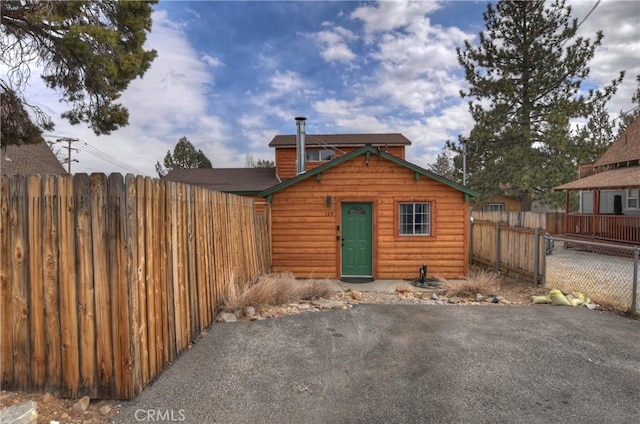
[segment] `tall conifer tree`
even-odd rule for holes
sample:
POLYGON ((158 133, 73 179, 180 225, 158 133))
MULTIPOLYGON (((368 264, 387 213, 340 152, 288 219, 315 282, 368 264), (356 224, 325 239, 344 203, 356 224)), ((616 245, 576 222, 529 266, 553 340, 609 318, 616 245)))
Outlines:
POLYGON ((603 38, 602 32, 598 32, 594 40, 576 36, 579 23, 571 17, 571 10, 563 0, 549 1, 500 1, 495 5, 489 4, 483 16, 487 29, 479 34, 479 46, 466 41, 464 49, 458 49, 458 59, 464 70, 469 89, 460 94, 470 99, 469 106, 475 125, 467 141, 469 180, 469 186, 482 194, 484 198, 506 193, 520 199, 523 210, 530 210, 532 202, 536 200, 547 201, 551 188, 575 177, 575 169, 583 147, 580 139, 570 135, 570 119, 590 117, 594 108, 605 103, 613 94, 624 76, 623 72, 607 86, 599 90, 585 91, 582 86, 590 71, 588 66, 603 38))

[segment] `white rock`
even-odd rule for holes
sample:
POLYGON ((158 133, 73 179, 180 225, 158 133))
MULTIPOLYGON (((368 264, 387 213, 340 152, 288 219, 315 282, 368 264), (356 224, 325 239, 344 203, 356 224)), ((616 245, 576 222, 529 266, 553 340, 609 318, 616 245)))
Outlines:
POLYGON ((37 404, 33 401, 28 401, 8 407, 4 409, 0 410, 0 423, 31 424, 35 424, 37 421, 37 404))
POLYGON ((234 313, 226 312, 220 312, 216 320, 218 322, 223 322, 227 323, 230 322, 237 322, 237 317, 234 313))
POLYGON ((79 401, 74 404, 73 408, 77 410, 85 411, 89 408, 90 400, 89 396, 83 396, 79 401))

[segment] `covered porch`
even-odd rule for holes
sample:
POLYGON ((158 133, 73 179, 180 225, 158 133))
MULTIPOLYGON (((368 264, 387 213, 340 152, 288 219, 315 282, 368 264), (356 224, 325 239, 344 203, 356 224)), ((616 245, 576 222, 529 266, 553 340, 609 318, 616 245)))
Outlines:
POLYGON ((595 173, 587 166, 582 165, 580 171, 580 179, 555 188, 566 193, 566 207, 565 234, 566 238, 584 241, 592 241, 629 246, 640 246, 640 210, 638 206, 640 189, 640 166, 611 169, 599 173, 595 173), (578 213, 572 213, 571 200, 571 193, 580 193, 580 204, 578 213))

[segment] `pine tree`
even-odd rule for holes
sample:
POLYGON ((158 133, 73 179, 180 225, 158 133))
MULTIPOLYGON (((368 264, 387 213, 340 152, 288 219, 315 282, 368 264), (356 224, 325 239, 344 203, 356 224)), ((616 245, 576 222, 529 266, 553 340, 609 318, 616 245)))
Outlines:
POLYGON ((35 64, 43 66, 42 77, 47 86, 61 93, 61 99, 72 107, 61 115, 73 124, 86 123, 98 134, 107 134, 128 124, 128 110, 115 102, 131 81, 145 73, 156 55, 155 51, 142 49, 151 25, 152 5, 158 1, 61 1, 39 0, 3 0, 0 6, 0 42, 2 73, 0 80, 0 95, 2 99, 2 145, 35 142, 41 141, 41 129, 52 130, 52 120, 37 106, 23 96, 35 64), (29 115, 28 110, 34 112, 35 123, 29 115))
POLYGON ((158 161, 155 166, 156 171, 160 177, 164 177, 169 171, 176 169, 197 169, 212 168, 212 163, 201 150, 196 150, 192 143, 187 138, 183 136, 179 140, 174 149, 173 154, 169 149, 164 159, 164 167, 158 161))
POLYGON ((454 166, 454 162, 450 155, 450 151, 446 144, 442 150, 442 151, 437 157, 434 163, 428 166, 428 170, 436 174, 444 177, 454 181, 456 180, 456 176, 457 170, 454 166))
POLYGON ((581 84, 589 75, 588 63, 593 57, 603 38, 602 32, 598 32, 594 41, 576 36, 578 24, 563 0, 558 0, 548 3, 541 1, 499 1, 495 7, 490 3, 483 15, 487 30, 480 33, 478 47, 466 42, 464 48, 457 51, 459 63, 463 66, 469 89, 461 92, 461 96, 470 98, 469 108, 476 123, 467 141, 467 150, 475 153, 468 155, 469 186, 480 193, 485 198, 506 193, 521 200, 522 210, 530 210, 532 202, 536 200, 546 201, 553 187, 573 178, 583 143, 570 132, 570 119, 590 117, 594 108, 605 103, 613 94, 624 76, 623 72, 606 87, 583 94, 581 84))
POLYGON ((640 75, 637 75, 636 78, 637 85, 636 90, 633 95, 631 99, 633 106, 630 110, 626 111, 621 111, 620 116, 618 128, 618 135, 622 134, 626 129, 640 114, 640 75))

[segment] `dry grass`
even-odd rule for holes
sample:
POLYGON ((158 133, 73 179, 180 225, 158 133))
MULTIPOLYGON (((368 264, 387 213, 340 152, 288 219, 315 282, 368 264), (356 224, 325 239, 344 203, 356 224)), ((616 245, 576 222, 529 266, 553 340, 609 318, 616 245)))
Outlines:
POLYGON ((296 280, 291 273, 281 273, 279 274, 266 274, 259 277, 257 281, 244 284, 239 284, 232 280, 228 283, 223 309, 230 311, 242 312, 247 307, 252 306, 258 311, 269 306, 289 304, 314 298, 329 297, 336 291, 329 280, 308 280, 304 281, 296 280))
POLYGON ((499 276, 492 272, 482 270, 470 275, 466 280, 456 281, 451 281, 444 279, 441 281, 441 285, 445 288, 447 297, 473 297, 477 294, 480 294, 484 296, 495 294, 500 290, 500 276, 499 276))

